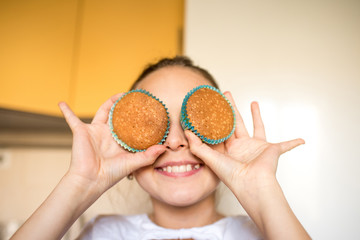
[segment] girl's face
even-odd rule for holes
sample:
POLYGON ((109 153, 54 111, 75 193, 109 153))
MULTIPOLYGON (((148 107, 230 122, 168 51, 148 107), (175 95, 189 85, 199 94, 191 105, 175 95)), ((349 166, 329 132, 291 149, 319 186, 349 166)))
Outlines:
MULTIPOLYGON (((199 85, 210 84, 205 78, 195 71, 188 68, 172 66, 163 68, 152 73, 146 77, 138 84, 137 88, 141 88, 150 92, 163 101, 167 108, 170 116, 170 132, 164 144, 167 148, 165 152, 157 159, 153 165, 142 168, 133 173, 141 187, 158 201, 174 206, 190 206, 204 199, 212 194, 220 181, 215 174, 205 165, 203 161, 195 156, 190 152, 189 145, 180 123, 180 113, 183 99, 190 90, 199 85)), ((224 148, 224 144, 219 144, 211 147, 217 150, 223 152, 224 148)))

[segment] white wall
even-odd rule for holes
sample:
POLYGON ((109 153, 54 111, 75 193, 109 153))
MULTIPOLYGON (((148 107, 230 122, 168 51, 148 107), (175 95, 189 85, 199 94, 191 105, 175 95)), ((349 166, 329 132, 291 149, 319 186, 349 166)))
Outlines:
MULTIPOLYGON (((291 1, 193 0, 186 1, 185 33, 185 54, 193 58, 196 63, 210 70, 219 82, 223 91, 231 90, 236 99, 237 104, 248 126, 252 128, 249 106, 252 100, 259 100, 267 130, 268 140, 274 142, 300 137, 306 139, 306 144, 288 153, 281 157, 278 172, 278 178, 293 210, 314 239, 356 239, 360 234, 360 172, 360 110, 360 1, 340 0, 291 1)), ((241 212, 240 207, 234 207, 234 211, 241 212)))

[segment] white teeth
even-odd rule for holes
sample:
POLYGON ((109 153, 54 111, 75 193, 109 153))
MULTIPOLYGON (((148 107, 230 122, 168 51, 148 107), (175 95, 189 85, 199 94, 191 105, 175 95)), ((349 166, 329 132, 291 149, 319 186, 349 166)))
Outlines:
POLYGON ((172 172, 176 173, 179 172, 179 167, 177 166, 173 166, 172 168, 172 172))
POLYGON ((192 168, 191 164, 187 164, 189 165, 186 165, 186 171, 191 171, 192 169, 192 168))
POLYGON ((173 166, 169 166, 161 168, 162 171, 170 173, 181 173, 188 172, 194 170, 196 170, 200 168, 200 164, 193 165, 189 164, 185 165, 173 166))
POLYGON ((179 165, 179 172, 186 172, 186 166, 185 165, 181 165, 180 167, 179 165))

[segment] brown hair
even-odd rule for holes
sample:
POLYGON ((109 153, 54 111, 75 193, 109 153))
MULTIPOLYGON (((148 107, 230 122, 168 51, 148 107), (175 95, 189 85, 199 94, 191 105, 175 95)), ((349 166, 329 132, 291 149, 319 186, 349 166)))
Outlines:
POLYGON ((173 58, 164 58, 160 60, 156 63, 148 65, 143 71, 137 79, 132 85, 130 89, 131 90, 135 89, 138 83, 144 79, 145 77, 159 69, 171 66, 180 66, 188 68, 193 70, 197 72, 210 82, 210 84, 217 88, 219 88, 218 84, 217 83, 211 74, 206 70, 198 66, 194 65, 192 60, 189 58, 185 56, 177 56, 173 58))

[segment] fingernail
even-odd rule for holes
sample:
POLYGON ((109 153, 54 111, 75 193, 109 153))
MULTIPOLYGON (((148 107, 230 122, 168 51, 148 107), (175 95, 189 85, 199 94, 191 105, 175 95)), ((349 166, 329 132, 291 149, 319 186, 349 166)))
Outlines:
POLYGON ((185 134, 187 138, 191 138, 190 135, 190 130, 185 130, 185 134))
POLYGON ((163 144, 162 147, 158 149, 157 150, 155 154, 158 155, 162 154, 166 149, 166 148, 163 144))

